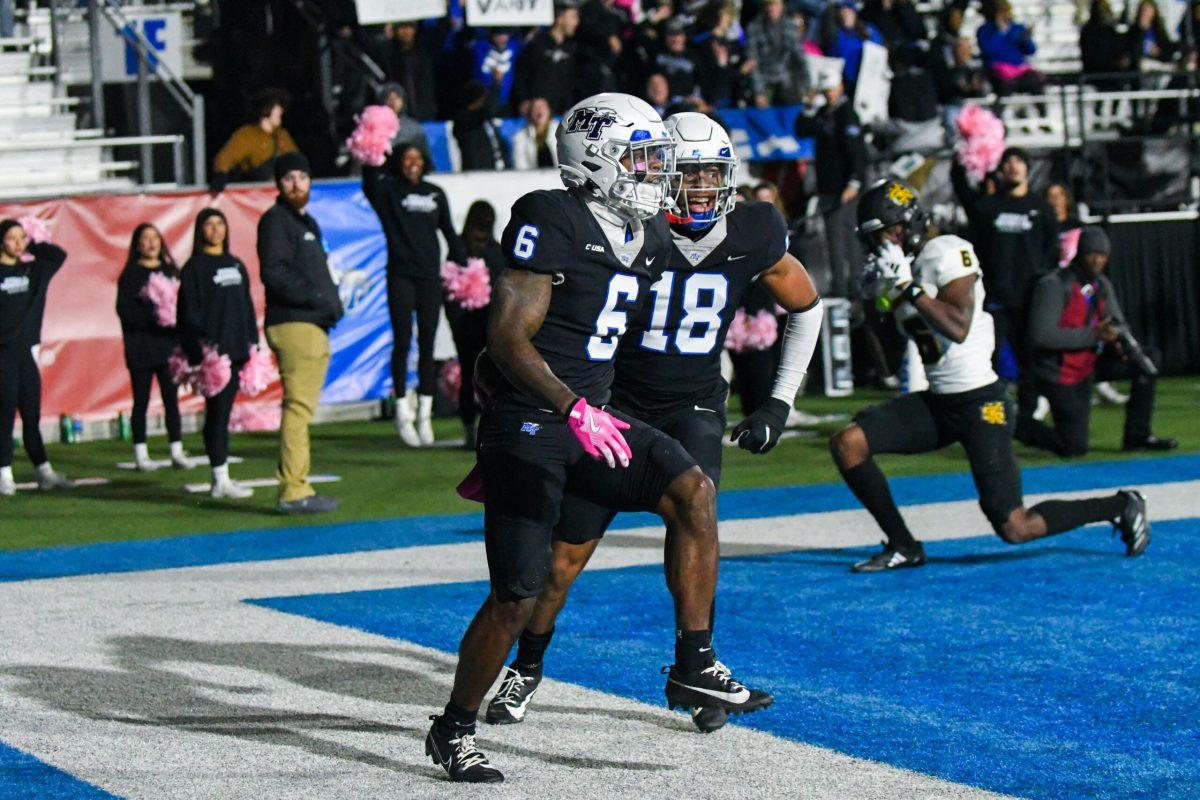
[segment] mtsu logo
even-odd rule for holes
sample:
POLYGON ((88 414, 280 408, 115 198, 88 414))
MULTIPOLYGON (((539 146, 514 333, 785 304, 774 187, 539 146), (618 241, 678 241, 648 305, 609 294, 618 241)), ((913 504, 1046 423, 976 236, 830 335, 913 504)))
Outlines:
POLYGON ((567 133, 583 133, 588 140, 598 140, 604 130, 617 122, 615 114, 611 111, 593 108, 583 108, 576 111, 567 122, 567 133))

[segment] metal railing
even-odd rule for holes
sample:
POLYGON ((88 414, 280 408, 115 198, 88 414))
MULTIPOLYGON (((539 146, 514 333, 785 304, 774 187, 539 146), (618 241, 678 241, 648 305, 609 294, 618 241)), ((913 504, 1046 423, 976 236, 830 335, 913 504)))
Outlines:
MULTIPOLYGON (((194 91, 159 58, 140 30, 130 24, 116 0, 88 0, 87 17, 89 28, 89 52, 91 67, 91 92, 96 126, 104 128, 103 79, 100 50, 100 38, 104 24, 110 25, 135 53, 137 60, 137 114, 139 138, 141 149, 141 181, 145 184, 154 184, 153 163, 151 150, 153 136, 151 114, 150 79, 154 77, 191 121, 192 182, 198 185, 206 184, 207 177, 204 97, 194 91)), ((181 157, 176 158, 176 182, 184 183, 181 157)), ((51 0, 52 21, 55 6, 62 0, 51 0)))

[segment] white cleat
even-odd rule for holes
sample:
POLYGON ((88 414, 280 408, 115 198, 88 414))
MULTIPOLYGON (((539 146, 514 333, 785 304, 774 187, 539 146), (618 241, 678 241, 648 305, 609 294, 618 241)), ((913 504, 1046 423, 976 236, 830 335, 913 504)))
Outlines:
POLYGON ((214 499, 245 499, 253 496, 253 490, 230 479, 214 483, 210 491, 210 496, 214 499))

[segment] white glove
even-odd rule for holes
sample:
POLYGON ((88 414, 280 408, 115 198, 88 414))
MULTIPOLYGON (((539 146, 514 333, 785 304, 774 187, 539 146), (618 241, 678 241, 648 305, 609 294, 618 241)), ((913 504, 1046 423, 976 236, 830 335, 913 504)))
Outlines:
POLYGON ((887 280, 894 286, 901 286, 910 283, 913 279, 911 266, 912 258, 905 254, 901 246, 893 242, 885 242, 873 254, 887 280))

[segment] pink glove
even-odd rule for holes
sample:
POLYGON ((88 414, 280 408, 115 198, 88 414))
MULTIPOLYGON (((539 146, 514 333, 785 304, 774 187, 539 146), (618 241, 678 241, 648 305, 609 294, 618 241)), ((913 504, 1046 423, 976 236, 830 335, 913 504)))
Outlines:
POLYGON ((601 409, 589 405, 584 398, 579 398, 570 410, 567 422, 569 428, 581 444, 586 453, 594 459, 604 458, 610 468, 614 468, 618 460, 623 468, 629 465, 632 453, 620 431, 629 429, 630 425, 601 409))

